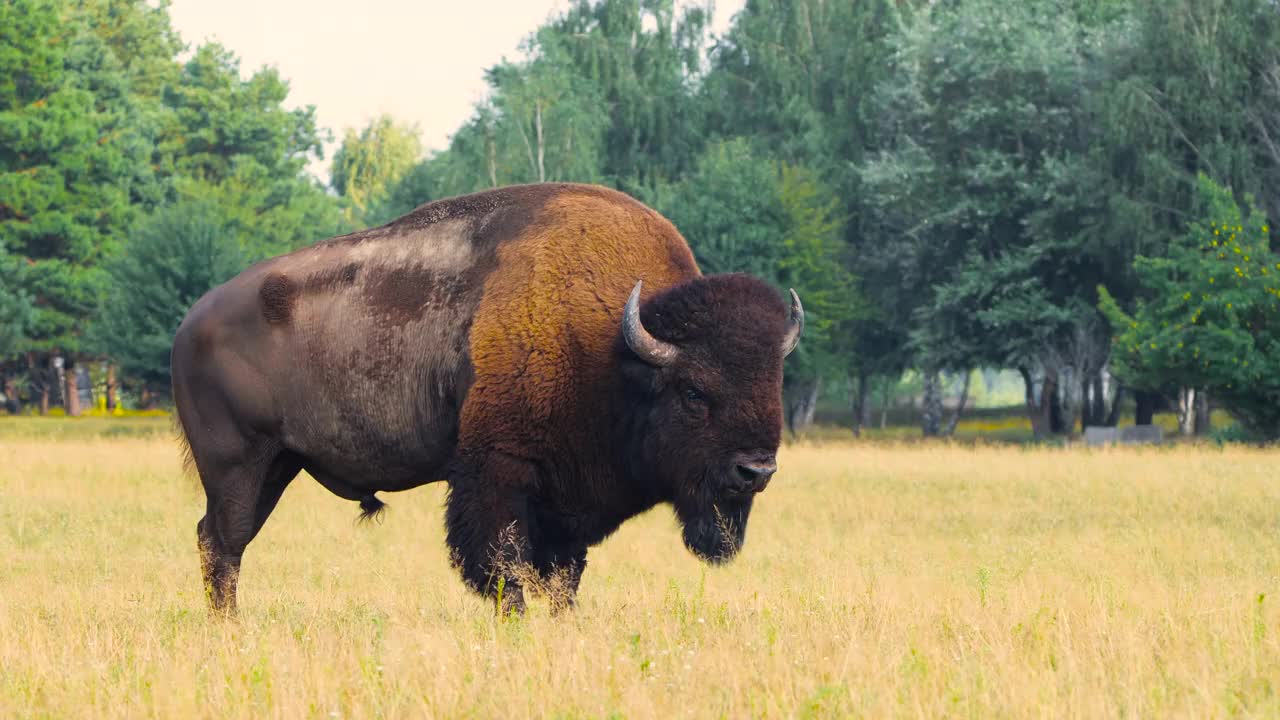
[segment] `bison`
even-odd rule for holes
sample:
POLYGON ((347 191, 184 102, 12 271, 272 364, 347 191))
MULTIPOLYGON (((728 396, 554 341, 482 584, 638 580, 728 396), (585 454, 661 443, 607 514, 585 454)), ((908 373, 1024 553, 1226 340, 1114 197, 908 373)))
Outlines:
POLYGON ((339 497, 359 502, 365 517, 383 509, 375 492, 403 490, 445 479, 447 540, 455 566, 470 588, 501 601, 499 610, 524 609, 521 579, 566 577, 563 605, 571 604, 590 548, 628 519, 662 502, 673 505, 688 549, 711 564, 728 560, 741 548, 752 501, 773 476, 782 423, 781 396, 783 358, 797 345, 803 326, 803 308, 792 290, 790 308, 768 284, 744 274, 702 275, 684 238, 667 219, 625 194, 586 184, 539 184, 504 188, 428 203, 389 224, 324 241, 257 264, 199 298, 176 331, 171 358, 174 397, 181 431, 207 499, 197 532, 207 596, 214 612, 234 612, 241 556, 301 469, 339 497))

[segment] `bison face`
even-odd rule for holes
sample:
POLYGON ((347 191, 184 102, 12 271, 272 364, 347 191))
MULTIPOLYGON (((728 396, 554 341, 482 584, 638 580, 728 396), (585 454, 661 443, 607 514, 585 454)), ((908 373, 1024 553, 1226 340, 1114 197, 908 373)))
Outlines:
POLYGON ((733 274, 703 277, 666 291, 640 307, 638 284, 627 303, 621 336, 624 342, 622 369, 627 391, 625 433, 632 475, 675 506, 687 548, 712 564, 732 559, 742 545, 754 496, 766 487, 776 468, 775 459, 782 428, 781 390, 783 358, 796 346, 803 326, 803 311, 793 291, 790 314, 773 288, 750 276, 733 274))

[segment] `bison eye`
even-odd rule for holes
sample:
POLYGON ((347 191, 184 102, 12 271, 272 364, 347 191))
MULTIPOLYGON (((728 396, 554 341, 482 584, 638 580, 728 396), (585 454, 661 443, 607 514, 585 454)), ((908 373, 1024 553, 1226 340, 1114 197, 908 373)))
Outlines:
POLYGON ((700 405, 706 403, 706 395, 696 388, 691 387, 687 387, 684 391, 683 397, 686 402, 693 405, 700 405))

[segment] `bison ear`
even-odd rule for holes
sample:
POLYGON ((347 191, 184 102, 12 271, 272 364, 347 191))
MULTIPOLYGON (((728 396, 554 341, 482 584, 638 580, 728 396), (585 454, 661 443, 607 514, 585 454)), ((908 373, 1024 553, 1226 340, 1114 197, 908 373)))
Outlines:
POLYGON ((790 289, 791 303, 789 323, 782 345, 782 356, 786 358, 797 346, 804 329, 804 311, 798 295, 794 289, 790 289))
POLYGON ((662 367, 673 364, 679 355, 679 348, 675 345, 655 338, 643 326, 640 316, 640 296, 643 282, 638 280, 625 305, 622 324, 622 332, 627 345, 640 359, 653 366, 662 367))

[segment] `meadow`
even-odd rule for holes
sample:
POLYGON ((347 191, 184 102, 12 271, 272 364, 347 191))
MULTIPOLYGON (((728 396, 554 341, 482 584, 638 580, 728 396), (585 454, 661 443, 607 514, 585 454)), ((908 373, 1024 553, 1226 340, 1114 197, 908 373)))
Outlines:
POLYGON ((778 477, 756 505, 742 556, 727 568, 705 568, 682 548, 672 514, 663 508, 632 521, 591 553, 577 611, 554 619, 536 598, 524 618, 503 621, 464 588, 445 560, 440 485, 389 496, 385 523, 356 525, 357 508, 300 476, 246 555, 237 621, 208 618, 197 571, 194 530, 204 502, 196 480, 184 477, 165 420, 0 421, 0 717, 317 717, 809 718, 828 717, 1276 717, 1280 712, 1280 457, 1275 451, 1202 445, 1098 450, 971 444, 800 442, 783 448, 778 477))

